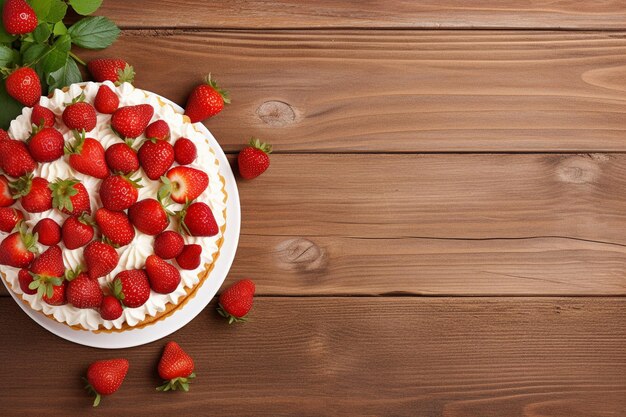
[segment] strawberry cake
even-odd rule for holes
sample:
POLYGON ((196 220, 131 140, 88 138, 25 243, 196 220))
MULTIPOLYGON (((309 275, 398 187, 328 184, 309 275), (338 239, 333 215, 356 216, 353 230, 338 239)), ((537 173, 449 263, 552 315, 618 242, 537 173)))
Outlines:
POLYGON ((99 332, 119 332, 142 327, 163 319, 184 306, 208 278, 219 255, 226 226, 227 192, 217 156, 202 131, 166 99, 126 83, 119 85, 106 81, 76 84, 41 99, 34 107, 27 107, 11 124, 8 132, 0 131, 0 272, 8 288, 33 309, 73 328, 99 332))

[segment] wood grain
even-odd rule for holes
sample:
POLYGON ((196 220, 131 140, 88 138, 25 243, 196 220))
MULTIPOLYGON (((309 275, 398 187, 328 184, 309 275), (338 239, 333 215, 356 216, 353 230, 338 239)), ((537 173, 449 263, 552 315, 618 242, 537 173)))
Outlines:
MULTIPOLYGON (((192 87, 209 71, 231 92, 233 104, 206 124, 227 151, 236 151, 253 135, 272 142, 277 152, 352 152, 626 151, 626 81, 623 74, 626 69, 626 33, 511 32, 481 31, 300 31, 232 32, 128 31, 105 53, 125 58, 137 68, 136 86, 157 92, 183 105, 192 87)), ((86 59, 103 56, 100 51, 80 53, 86 59)))
POLYGON ((502 28, 613 29, 626 27, 626 6, 619 0, 588 2, 569 0, 558 1, 540 0, 519 1, 511 0, 482 0, 469 2, 461 0, 418 1, 382 0, 367 1, 325 0, 310 3, 296 0, 283 0, 275 1, 261 0, 206 2, 198 0, 179 2, 164 0, 152 1, 142 0, 133 2, 115 1, 106 1, 98 13, 110 17, 123 27, 183 27, 206 28, 308 28, 347 27, 372 28, 502 28))
POLYGON ((626 412, 626 321, 618 319, 626 307, 625 298, 587 298, 579 299, 545 298, 484 299, 416 298, 257 298, 249 324, 228 327, 211 306, 189 325, 167 339, 134 349, 104 351, 78 346, 55 337, 29 319, 10 299, 0 299, 0 349, 12 357, 3 364, 4 375, 20 375, 19 383, 6 384, 0 392, 0 404, 14 415, 84 415, 90 411, 90 402, 82 390, 80 376, 92 360, 125 356, 131 362, 130 372, 120 391, 110 398, 104 398, 99 413, 122 415, 133 409, 133 415, 245 415, 266 416, 287 415, 310 416, 328 415, 461 416, 543 416, 588 417, 622 415, 626 412), (153 390, 159 381, 154 368, 165 340, 176 340, 194 357, 198 376, 189 393, 160 394, 153 390), (33 353, 39 352, 46 360, 33 360, 33 353), (46 392, 46 402, 41 401, 41 392, 46 392))

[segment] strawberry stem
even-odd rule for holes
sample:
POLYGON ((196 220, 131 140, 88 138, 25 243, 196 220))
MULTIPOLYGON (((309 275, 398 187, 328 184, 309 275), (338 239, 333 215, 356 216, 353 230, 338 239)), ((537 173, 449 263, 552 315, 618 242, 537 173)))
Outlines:
POLYGON ((84 66, 88 65, 80 58, 72 52, 70 50, 69 54, 74 60, 84 66))
POLYGON ((239 317, 237 317, 229 313, 225 310, 221 304, 218 304, 217 310, 220 315, 228 319, 228 324, 237 323, 242 323, 248 321, 248 320, 247 316, 239 317))

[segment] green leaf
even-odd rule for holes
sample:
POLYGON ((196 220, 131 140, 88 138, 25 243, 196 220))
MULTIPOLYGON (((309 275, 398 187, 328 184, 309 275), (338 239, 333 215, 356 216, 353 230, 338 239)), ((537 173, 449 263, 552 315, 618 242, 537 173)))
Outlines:
POLYGON ((68 32, 71 37, 74 44, 87 49, 103 49, 109 46, 116 40, 120 33, 119 28, 110 20, 105 17, 98 16, 96 17, 88 17, 81 20, 69 28, 68 32))
POLYGON ((65 24, 61 21, 55 24, 53 29, 53 33, 55 36, 59 36, 67 34, 68 30, 65 24))
POLYGON ((61 35, 55 42, 51 49, 42 61, 42 68, 45 73, 51 73, 64 66, 67 60, 70 48, 71 48, 71 40, 69 35, 61 35))
POLYGON ((72 58, 68 56, 65 63, 61 68, 56 71, 52 72, 48 77, 49 91, 50 92, 57 88, 62 88, 71 84, 83 81, 82 80, 82 77, 79 69, 77 64, 72 58))
POLYGON ((38 61, 48 52, 50 48, 48 45, 40 44, 32 44, 22 51, 23 55, 23 64, 30 66, 38 61))
POLYGON ((6 46, 0 44, 0 67, 8 67, 16 63, 19 59, 19 55, 18 51, 12 49, 6 46))
POLYGON ((76 12, 81 15, 89 15, 95 12, 102 4, 102 0, 69 0, 69 3, 76 12))
POLYGON ((47 19, 48 22, 54 23, 62 21, 66 14, 68 6, 64 1, 60 0, 52 0, 52 3, 47 19))
POLYGON ((47 23, 43 23, 39 25, 38 25, 36 29, 34 30, 33 35, 34 41, 38 43, 43 43, 47 41, 51 33, 51 26, 47 23))

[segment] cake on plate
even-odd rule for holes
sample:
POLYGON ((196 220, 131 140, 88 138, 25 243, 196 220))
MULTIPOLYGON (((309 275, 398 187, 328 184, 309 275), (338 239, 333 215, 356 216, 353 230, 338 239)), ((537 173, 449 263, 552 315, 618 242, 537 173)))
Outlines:
POLYGON ((4 140, 20 140, 33 155, 35 146, 45 155, 47 143, 41 145, 36 135, 44 129, 59 142, 62 135, 65 154, 51 156, 52 162, 35 156, 34 169, 17 173, 4 170, 0 182, 9 183, 14 202, 9 206, 16 217, 15 229, 0 231, 0 249, 1 275, 10 290, 31 308, 73 328, 99 332, 119 332, 142 327, 166 318, 185 305, 209 276, 219 255, 227 222, 226 213, 227 193, 219 162, 201 126, 194 124, 167 99, 125 83, 118 86, 106 81, 75 84, 41 99, 35 110, 27 107, 10 125, 9 138, 0 139, 0 151, 4 140), (84 102, 100 110, 108 106, 112 100, 114 109, 96 111, 96 126, 88 131, 70 128, 85 122, 65 109, 75 103, 84 102), (15 260, 8 253, 10 239, 30 249, 33 259, 15 260), (120 316, 111 320, 111 312, 93 304, 97 300, 116 298, 122 307, 120 316), (93 152, 101 158, 104 150, 106 164, 84 164, 85 156, 80 153, 93 152), (124 152, 138 155, 139 166, 122 169, 124 152), (47 258, 62 257, 63 275, 47 266, 47 258), (48 191, 53 203, 39 200, 33 196, 41 185, 44 194, 48 191), (101 89, 118 98, 94 104, 101 89), (56 240, 48 228, 51 219, 62 233, 56 240), (95 281, 102 295, 86 294, 95 281), (110 251, 110 259, 92 259, 101 256, 101 246, 110 251), (200 219, 200 225, 191 225, 191 211, 200 219), (116 129, 123 117, 126 129, 116 129), (81 240, 82 230, 87 229, 87 239, 81 240), (199 179, 191 185, 186 182, 189 178, 199 179), (124 191, 130 184, 137 192, 124 191), (148 207, 157 211, 160 215, 151 215, 148 207), (142 109, 142 118, 132 112, 142 109), (89 229, 93 230, 93 237, 89 240, 89 229))

